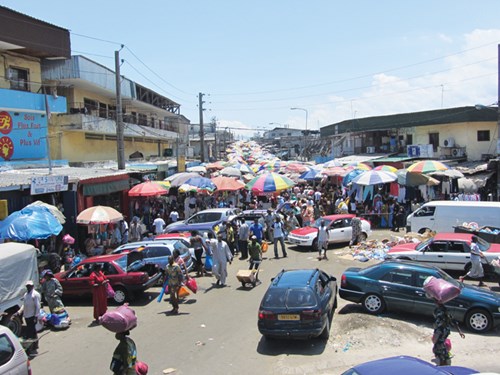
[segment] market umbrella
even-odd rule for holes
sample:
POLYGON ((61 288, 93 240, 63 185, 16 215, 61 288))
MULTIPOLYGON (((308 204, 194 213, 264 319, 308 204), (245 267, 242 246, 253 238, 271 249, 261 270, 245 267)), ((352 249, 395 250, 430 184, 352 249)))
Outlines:
POLYGON ((174 187, 178 187, 185 183, 189 178, 194 177, 199 177, 201 176, 197 173, 191 172, 180 172, 172 175, 166 178, 165 180, 170 182, 171 186, 174 187))
POLYGON ((249 165, 242 163, 235 163, 231 165, 229 165, 229 166, 238 170, 242 173, 241 174, 249 173, 253 174, 254 172, 249 165))
POLYGON ((376 167, 375 166, 374 170, 377 170, 389 172, 396 173, 398 169, 392 166, 388 165, 381 165, 376 167))
POLYGON ((302 179, 306 181, 310 181, 312 180, 319 179, 323 178, 323 175, 322 175, 320 170, 312 168, 311 169, 303 173, 299 176, 299 179, 302 179))
POLYGON ((360 185, 364 185, 366 186, 371 185, 375 185, 387 183, 397 180, 397 174, 390 172, 379 171, 369 170, 371 171, 366 171, 352 179, 352 183, 360 185))
POLYGON ((348 167, 353 167, 354 169, 358 169, 368 171, 372 169, 370 166, 362 162, 355 162, 348 164, 348 167))
POLYGON ((287 165, 286 165, 285 169, 290 172, 295 173, 303 173, 311 169, 310 167, 302 164, 296 163, 291 163, 287 165))
POLYGON ((284 190, 289 188, 295 185, 293 181, 286 177, 282 175, 272 172, 267 172, 256 177, 246 184, 245 187, 246 189, 251 191, 256 194, 260 194, 271 193, 284 190))
POLYGON ((146 181, 146 182, 138 184, 133 187, 129 190, 128 195, 132 197, 140 197, 157 196, 162 195, 168 193, 168 189, 167 189, 159 184, 151 181, 146 181))
POLYGON ((170 190, 171 184, 169 181, 163 181, 165 180, 161 181, 153 180, 152 182, 159 185, 168 190, 169 188, 170 190))
POLYGON ((338 176, 336 177, 341 177, 346 176, 349 172, 353 170, 351 167, 347 168, 348 169, 341 167, 330 167, 322 170, 321 173, 326 176, 331 177, 338 176))
POLYGON ((434 176, 442 176, 452 178, 462 178, 464 177, 463 173, 455 169, 448 169, 446 170, 438 171, 429 173, 429 175, 434 176))
POLYGON ((198 165, 199 166, 195 166, 187 168, 186 167, 186 171, 189 172, 204 173, 204 175, 207 171, 207 170, 206 166, 198 165))
MULTIPOLYGON (((219 171, 222 176, 235 177, 239 177, 243 174, 242 173, 239 169, 232 167, 227 167, 219 171)), ((253 171, 252 172, 253 174, 253 171)))
POLYGON ((42 206, 47 208, 56 218, 61 224, 64 224, 66 220, 64 215, 56 206, 40 201, 36 201, 26 206, 25 208, 28 208, 34 206, 42 206))
POLYGON ((351 183, 354 178, 360 175, 366 171, 358 170, 360 169, 355 169, 350 171, 343 177, 342 184, 344 186, 346 186, 351 183))
POLYGON ((207 170, 213 169, 218 170, 220 170, 224 168, 224 165, 222 165, 222 162, 218 161, 214 163, 210 163, 205 166, 207 170))
POLYGON ((108 206, 94 206, 84 210, 77 216, 76 221, 79 224, 106 224, 116 222, 123 220, 123 215, 119 212, 113 208, 108 206))
POLYGON ((26 241, 34 239, 44 239, 54 235, 58 235, 62 229, 62 225, 46 206, 33 206, 31 207, 26 207, 19 211, 16 211, 0 222, 0 239, 10 239, 18 241, 26 241))
POLYGON ((323 164, 323 167, 326 168, 337 167, 341 167, 342 165, 342 163, 341 163, 335 159, 328 161, 323 164))
POLYGON ((447 169, 449 169, 449 167, 443 163, 435 160, 424 160, 415 163, 408 167, 407 170, 408 172, 419 173, 427 173, 439 171, 443 171, 447 169))
POLYGON ((398 178, 398 184, 406 186, 414 186, 425 185, 430 186, 439 184, 439 181, 427 175, 419 173, 407 172, 409 171, 402 169, 404 170, 398 170, 397 174, 398 178))
POLYGON ((465 193, 473 193, 477 192, 478 188, 474 181, 468 178, 462 177, 464 178, 458 178, 457 182, 459 190, 464 192, 465 193))
POLYGON ((189 185, 194 186, 197 188, 205 190, 212 190, 210 191, 216 190, 216 186, 209 178, 201 177, 203 176, 198 176, 196 177, 192 177, 185 181, 185 184, 189 185))
POLYGON ((242 189, 246 186, 245 185, 244 183, 231 177, 219 176, 211 179, 213 183, 217 186, 217 190, 220 191, 233 191, 242 189))

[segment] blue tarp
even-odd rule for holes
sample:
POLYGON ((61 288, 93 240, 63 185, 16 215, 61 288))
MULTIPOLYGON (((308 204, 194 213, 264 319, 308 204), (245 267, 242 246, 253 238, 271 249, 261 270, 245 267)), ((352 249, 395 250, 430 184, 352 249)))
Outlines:
POLYGON ((42 206, 36 207, 26 207, 20 211, 16 211, 0 222, 0 239, 10 239, 20 241, 27 241, 33 239, 44 239, 60 233, 62 229, 62 225, 50 211, 48 208, 42 206))

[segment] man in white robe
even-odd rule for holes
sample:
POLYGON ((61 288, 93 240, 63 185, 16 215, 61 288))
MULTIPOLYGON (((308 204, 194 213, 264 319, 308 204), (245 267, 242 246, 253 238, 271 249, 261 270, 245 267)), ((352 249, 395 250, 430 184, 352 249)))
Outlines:
POLYGON ((216 285, 225 286, 227 274, 227 263, 232 263, 232 255, 229 248, 228 244, 222 240, 222 235, 218 233, 217 238, 217 245, 213 249, 213 269, 212 271, 217 280, 216 285))

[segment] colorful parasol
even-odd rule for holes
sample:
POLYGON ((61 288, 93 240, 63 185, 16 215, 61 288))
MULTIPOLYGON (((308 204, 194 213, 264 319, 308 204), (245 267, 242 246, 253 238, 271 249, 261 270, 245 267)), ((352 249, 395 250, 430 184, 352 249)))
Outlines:
POLYGON ((213 183, 217 186, 217 190, 220 191, 233 191, 242 189, 246 186, 245 185, 244 183, 231 177, 219 176, 211 179, 213 183))
POLYGON ((352 179, 352 183, 360 185, 364 185, 366 186, 371 185, 375 185, 387 183, 395 181, 398 178, 396 174, 391 172, 377 171, 372 170, 370 171, 366 171, 352 179))
POLYGON ((288 171, 294 173, 303 173, 311 169, 310 167, 302 164, 296 163, 290 163, 284 168, 288 171))
POLYGON ((338 177, 342 177, 346 175, 349 172, 353 170, 351 167, 347 168, 339 167, 329 167, 331 168, 326 168, 321 171, 322 174, 329 177, 337 176, 338 177))
POLYGON ((157 196, 169 193, 167 189, 159 184, 151 181, 146 181, 146 182, 138 184, 133 187, 129 190, 128 195, 132 197, 140 197, 157 196))
POLYGON ((367 171, 372 169, 370 166, 362 162, 356 162, 348 164, 348 167, 353 167, 354 169, 358 169, 367 171))
POLYGON ((389 172, 396 173, 398 169, 392 166, 388 165, 381 165, 376 167, 375 166, 374 170, 384 171, 389 172))
POLYGON ((443 163, 435 160, 422 160, 424 161, 420 161, 413 164, 409 167, 407 169, 408 172, 417 173, 428 173, 438 171, 443 171, 449 169, 449 167, 443 163))
POLYGON ((195 177, 191 177, 183 183, 192 186, 194 186, 199 189, 204 190, 213 191, 217 188, 215 184, 209 179, 204 177, 199 176, 195 177))
POLYGON ((79 224, 106 224, 123 220, 123 215, 119 212, 113 208, 108 206, 94 206, 84 210, 77 216, 76 221, 79 224))
POLYGON ((286 177, 282 175, 275 173, 271 172, 267 172, 254 178, 249 182, 245 186, 246 189, 252 191, 253 193, 260 194, 271 193, 279 191, 285 190, 295 185, 293 181, 286 177))
POLYGON ((312 168, 307 171, 303 173, 299 176, 299 179, 302 179, 306 181, 309 181, 317 179, 318 180, 322 179, 324 176, 321 171, 317 169, 312 168))

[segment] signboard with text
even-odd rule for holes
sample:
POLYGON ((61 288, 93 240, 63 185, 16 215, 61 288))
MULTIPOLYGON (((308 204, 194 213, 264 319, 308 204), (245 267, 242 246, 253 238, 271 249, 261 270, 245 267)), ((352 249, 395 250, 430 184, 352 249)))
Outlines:
POLYGON ((43 159, 47 157, 47 148, 46 144, 47 130, 47 117, 42 114, 23 112, 0 111, 0 161, 11 161, 25 159, 43 159))
POLYGON ((68 176, 41 176, 39 177, 33 177, 31 181, 31 195, 52 193, 62 191, 68 191, 68 176))

